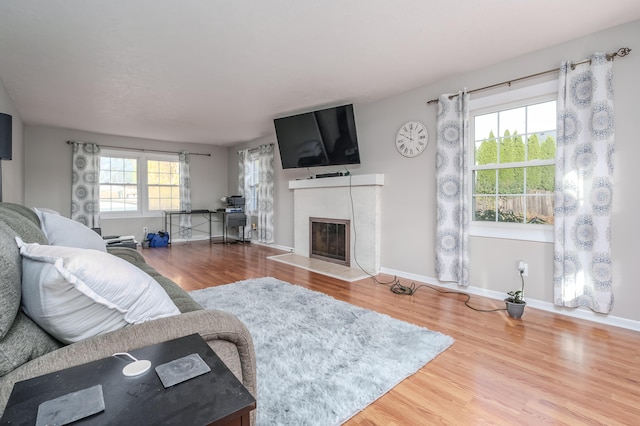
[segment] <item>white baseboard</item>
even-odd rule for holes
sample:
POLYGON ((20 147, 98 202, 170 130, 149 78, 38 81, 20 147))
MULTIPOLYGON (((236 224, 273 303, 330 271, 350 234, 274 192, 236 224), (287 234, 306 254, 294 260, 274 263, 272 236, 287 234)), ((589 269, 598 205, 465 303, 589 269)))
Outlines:
MULTIPOLYGON (((187 242, 192 241, 197 241, 208 240, 210 239, 208 235, 199 235, 191 238, 171 238, 171 243, 187 242)), ((212 235, 211 238, 222 238, 222 235, 212 235)))
MULTIPOLYGON (((640 331, 640 321, 630 320, 625 318, 609 315, 599 314, 592 311, 578 308, 568 308, 560 307, 548 302, 527 298, 527 305, 534 308, 566 316, 590 321, 598 323, 632 330, 636 331, 640 331)), ((466 287, 460 287, 454 283, 443 283, 432 277, 423 276, 382 267, 380 272, 386 274, 420 282, 439 287, 498 300, 503 300, 506 296, 504 292, 500 292, 472 286, 466 287)))

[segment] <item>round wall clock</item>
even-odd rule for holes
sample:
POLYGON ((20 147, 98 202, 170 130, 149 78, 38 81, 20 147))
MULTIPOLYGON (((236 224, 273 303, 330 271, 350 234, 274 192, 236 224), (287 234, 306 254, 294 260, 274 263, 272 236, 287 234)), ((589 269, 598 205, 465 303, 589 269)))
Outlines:
POLYGON ((396 135, 395 143, 399 153, 406 157, 414 157, 422 153, 426 148, 428 144, 428 133, 426 127, 422 123, 415 121, 410 121, 401 126, 396 135))

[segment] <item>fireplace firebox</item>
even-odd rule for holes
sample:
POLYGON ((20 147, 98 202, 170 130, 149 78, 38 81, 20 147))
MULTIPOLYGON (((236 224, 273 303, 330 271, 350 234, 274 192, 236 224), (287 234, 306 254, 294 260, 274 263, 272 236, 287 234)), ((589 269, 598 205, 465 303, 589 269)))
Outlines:
POLYGON ((344 265, 350 267, 350 220, 309 217, 309 257, 344 265))

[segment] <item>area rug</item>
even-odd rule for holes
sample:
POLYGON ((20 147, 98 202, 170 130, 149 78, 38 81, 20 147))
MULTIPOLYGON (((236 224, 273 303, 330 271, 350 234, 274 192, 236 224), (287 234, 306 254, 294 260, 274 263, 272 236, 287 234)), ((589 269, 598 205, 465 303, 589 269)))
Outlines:
POLYGON ((325 426, 342 424, 450 346, 454 342, 451 337, 337 300, 325 294, 313 291, 272 278, 265 277, 190 292, 191 296, 205 308, 231 312, 243 321, 253 336, 256 354, 257 372, 257 425, 318 425, 325 426))

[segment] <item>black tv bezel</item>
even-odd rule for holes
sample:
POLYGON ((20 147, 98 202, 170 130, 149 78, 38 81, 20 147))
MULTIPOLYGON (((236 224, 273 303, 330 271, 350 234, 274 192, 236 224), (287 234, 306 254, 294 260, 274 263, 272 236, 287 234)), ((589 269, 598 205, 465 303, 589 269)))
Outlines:
MULTIPOLYGON (((315 167, 348 166, 360 165, 361 161, 359 144, 356 123, 354 108, 353 103, 318 109, 302 113, 278 117, 273 120, 276 134, 276 138, 281 161, 282 168, 286 170, 310 168, 315 167), (313 116, 331 111, 340 109, 345 108, 347 112, 347 124, 353 127, 353 132, 351 135, 351 139, 355 148, 356 160, 350 160, 346 157, 344 161, 333 160, 327 156, 327 162, 301 165, 297 165, 285 164, 282 147, 281 138, 278 137, 278 130, 280 126, 278 123, 284 120, 301 120, 308 116, 313 116)), ((322 141, 323 148, 326 149, 326 143, 322 141)), ((288 149, 296 145, 288 144, 288 149)))

